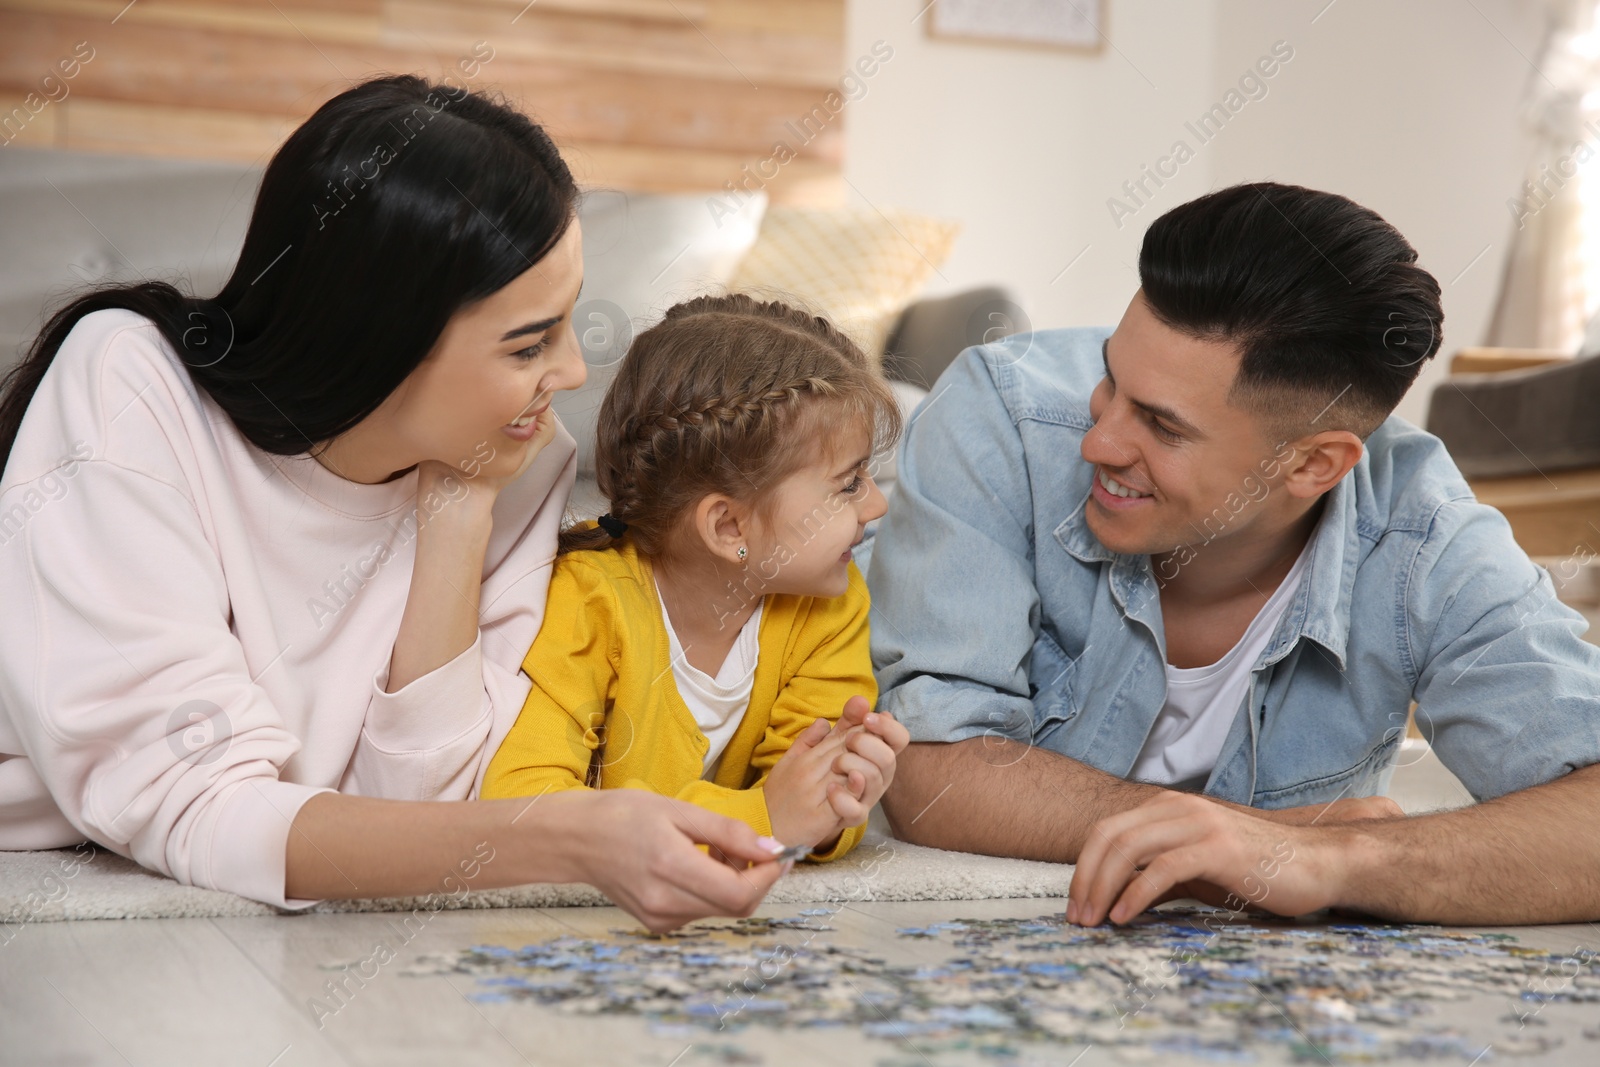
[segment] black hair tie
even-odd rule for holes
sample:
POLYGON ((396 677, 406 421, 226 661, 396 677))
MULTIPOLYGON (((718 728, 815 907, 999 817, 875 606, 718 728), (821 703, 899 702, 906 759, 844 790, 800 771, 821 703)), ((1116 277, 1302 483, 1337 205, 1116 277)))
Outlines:
POLYGON ((614 540, 622 537, 627 528, 627 523, 607 513, 598 517, 598 525, 614 540))

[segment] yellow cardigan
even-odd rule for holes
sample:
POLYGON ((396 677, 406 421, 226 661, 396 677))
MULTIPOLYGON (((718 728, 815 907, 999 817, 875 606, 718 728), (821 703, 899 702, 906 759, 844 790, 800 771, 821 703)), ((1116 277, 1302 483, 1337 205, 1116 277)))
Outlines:
MULTIPOLYGON (((702 780, 703 759, 710 745, 679 693, 671 671, 668 636, 650 565, 626 539, 619 546, 563 554, 554 565, 542 627, 522 664, 534 684, 518 718, 486 770, 481 797, 535 796, 547 790, 634 787, 676 797, 743 821, 763 835, 772 834, 762 783, 795 738, 817 718, 837 720, 848 697, 860 693, 875 707, 878 693, 869 654, 869 595, 864 578, 852 561, 847 592, 833 599, 768 593, 758 631, 759 654, 748 709, 719 762, 713 781, 702 780)), ((826 861, 846 854, 861 838, 865 825, 844 830, 834 848, 811 857, 826 861)), ((760 595, 753 580, 748 595, 760 595)))

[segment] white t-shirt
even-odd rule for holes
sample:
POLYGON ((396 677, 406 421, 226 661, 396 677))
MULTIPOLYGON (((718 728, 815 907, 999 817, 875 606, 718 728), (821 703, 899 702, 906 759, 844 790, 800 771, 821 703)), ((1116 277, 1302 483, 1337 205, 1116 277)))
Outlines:
POLYGON ((1167 697, 1130 772, 1130 779, 1194 790, 1202 789, 1217 761, 1230 728, 1248 690, 1251 672, 1285 613, 1298 586, 1309 555, 1309 544, 1232 649, 1211 665, 1194 668, 1166 666, 1167 697))
POLYGON ((680 695, 693 714, 699 728, 710 742, 703 764, 703 778, 712 778, 717 763, 747 711, 759 654, 758 635, 764 604, 764 598, 741 629, 727 657, 714 678, 689 663, 671 621, 657 582, 656 589, 667 631, 673 676, 680 695))

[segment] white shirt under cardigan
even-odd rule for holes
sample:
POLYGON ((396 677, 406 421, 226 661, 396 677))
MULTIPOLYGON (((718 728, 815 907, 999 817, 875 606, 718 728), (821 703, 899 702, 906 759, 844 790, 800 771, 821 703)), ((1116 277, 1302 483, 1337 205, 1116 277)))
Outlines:
POLYGON ((682 699, 693 715, 700 730, 708 738, 708 749, 703 758, 703 779, 712 778, 721 756, 747 713, 759 656, 759 634, 765 598, 761 599, 739 632, 730 651, 714 677, 691 664, 674 628, 657 581, 656 591, 669 641, 669 653, 674 682, 682 699))
POLYGON ((1279 585, 1258 612, 1236 644, 1215 663, 1191 669, 1166 666, 1167 696, 1128 778, 1193 791, 1202 791, 1216 765, 1228 734, 1246 696, 1253 669, 1288 608, 1303 575, 1310 553, 1309 542, 1279 585))
POLYGON ((313 902, 284 899, 285 851, 290 824, 307 798, 325 791, 418 801, 475 796, 484 766, 510 728, 531 685, 519 667, 542 621, 557 531, 575 476, 575 445, 564 429, 497 501, 483 572, 479 637, 464 653, 395 693, 385 694, 388 666, 408 592, 415 550, 417 472, 377 486, 346 481, 306 455, 280 458, 250 446, 187 372, 153 324, 130 311, 108 310, 88 315, 72 330, 30 404, 0 488, 0 849, 38 849, 94 840, 180 881, 293 908, 313 902))

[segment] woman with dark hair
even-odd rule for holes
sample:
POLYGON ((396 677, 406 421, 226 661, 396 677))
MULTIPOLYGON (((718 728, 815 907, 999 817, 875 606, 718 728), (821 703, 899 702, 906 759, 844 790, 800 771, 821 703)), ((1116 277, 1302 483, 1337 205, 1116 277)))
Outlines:
POLYGON ((482 773, 531 688, 518 666, 541 623, 558 530, 575 474, 575 445, 548 407, 553 391, 581 386, 586 373, 569 318, 583 280, 576 184, 546 133, 524 116, 487 97, 405 76, 372 80, 331 99, 285 142, 266 169, 238 265, 215 299, 194 299, 158 281, 91 292, 56 312, 0 392, 0 582, 8 612, 0 627, 0 849, 52 848, 92 840, 179 880, 297 909, 324 897, 379 897, 549 881, 590 881, 655 930, 714 913, 749 914, 784 868, 762 861, 778 850, 743 824, 636 790, 477 802, 482 773))

